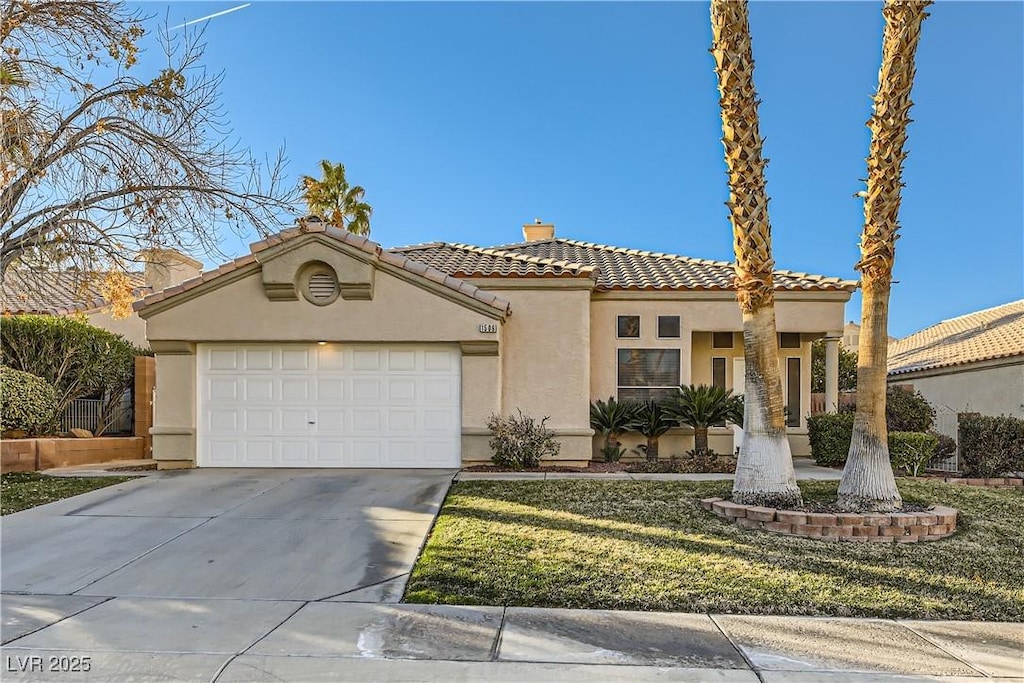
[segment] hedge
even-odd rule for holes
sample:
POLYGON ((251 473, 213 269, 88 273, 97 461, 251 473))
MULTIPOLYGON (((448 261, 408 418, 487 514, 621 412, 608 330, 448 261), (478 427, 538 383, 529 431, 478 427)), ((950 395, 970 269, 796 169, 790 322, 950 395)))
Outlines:
POLYGON ((970 477, 997 477, 1008 473, 1024 471, 1024 420, 1008 416, 995 417, 972 414, 961 414, 959 418, 959 439, 964 475, 970 477))
POLYGON ((844 464, 847 458, 851 442, 854 418, 854 413, 823 413, 808 416, 807 420, 810 444, 812 456, 817 464, 827 466, 844 464))
POLYGON ((938 435, 916 432, 901 432, 895 431, 888 434, 888 445, 891 464, 895 472, 917 476, 923 472, 929 461, 934 458, 939 442, 938 435))
POLYGON ((4 366, 0 368, 0 393, 2 400, 0 407, 0 431, 18 430, 25 431, 31 436, 35 436, 48 433, 51 429, 57 409, 57 398, 55 389, 45 380, 34 375, 4 366))

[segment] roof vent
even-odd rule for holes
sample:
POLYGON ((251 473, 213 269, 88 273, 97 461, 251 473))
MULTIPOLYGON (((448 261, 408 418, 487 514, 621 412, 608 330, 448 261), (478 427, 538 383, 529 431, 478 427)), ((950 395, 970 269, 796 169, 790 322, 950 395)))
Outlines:
POLYGON ((337 290, 337 283, 334 278, 330 273, 321 271, 310 276, 309 283, 309 291, 312 298, 318 301, 325 301, 334 297, 337 290))

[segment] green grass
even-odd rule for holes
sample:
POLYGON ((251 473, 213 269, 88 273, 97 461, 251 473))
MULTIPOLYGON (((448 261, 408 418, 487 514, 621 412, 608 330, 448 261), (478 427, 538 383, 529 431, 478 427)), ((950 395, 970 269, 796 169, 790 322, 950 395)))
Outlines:
POLYGON ((135 477, 55 477, 32 472, 0 474, 0 514, 5 515, 127 481, 135 477))
MULTIPOLYGON (((941 541, 912 544, 873 544, 824 542, 744 530, 699 508, 699 498, 728 495, 732 482, 610 482, 464 481, 453 486, 408 584, 405 600, 412 602, 762 614, 786 614, 1024 621, 1024 491, 899 480, 905 501, 951 505, 961 511, 958 533, 941 541)), ((834 499, 838 482, 801 482, 805 499, 834 499)))

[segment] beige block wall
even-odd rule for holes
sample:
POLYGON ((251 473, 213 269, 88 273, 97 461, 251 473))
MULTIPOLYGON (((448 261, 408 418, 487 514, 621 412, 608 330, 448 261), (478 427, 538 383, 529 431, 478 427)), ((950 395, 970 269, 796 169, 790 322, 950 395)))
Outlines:
POLYGON ((910 384, 938 409, 947 409, 956 412, 976 412, 991 416, 1008 415, 1024 419, 1024 358, 1015 364, 969 368, 965 368, 930 377, 911 377, 899 376, 890 378, 890 384, 910 384))
POLYGON ((137 346, 144 349, 149 347, 146 335, 146 323, 135 312, 125 318, 115 318, 108 309, 86 313, 87 322, 92 325, 120 335, 137 346))

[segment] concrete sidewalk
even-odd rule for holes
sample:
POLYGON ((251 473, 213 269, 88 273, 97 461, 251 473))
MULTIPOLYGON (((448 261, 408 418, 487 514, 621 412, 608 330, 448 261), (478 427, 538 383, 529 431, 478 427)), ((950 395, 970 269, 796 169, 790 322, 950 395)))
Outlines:
MULTIPOLYGON (((639 473, 617 472, 600 473, 596 472, 507 472, 461 471, 455 477, 455 481, 494 480, 547 480, 584 479, 608 481, 624 480, 653 481, 699 481, 732 480, 735 474, 730 473, 639 473)), ((840 480, 842 474, 841 470, 818 466, 809 458, 793 458, 797 480, 840 480)))
MULTIPOLYGON (((395 604, 333 601, 207 600, 8 595, 3 595, 4 638, 14 638, 3 648, 4 680, 39 680, 340 681, 717 681, 721 682, 971 680, 985 677, 1024 682, 1024 624, 907 621, 395 604), (69 673, 52 667, 88 661, 89 673, 69 673)), ((389 599, 366 595, 351 600, 389 599)))

